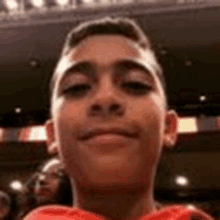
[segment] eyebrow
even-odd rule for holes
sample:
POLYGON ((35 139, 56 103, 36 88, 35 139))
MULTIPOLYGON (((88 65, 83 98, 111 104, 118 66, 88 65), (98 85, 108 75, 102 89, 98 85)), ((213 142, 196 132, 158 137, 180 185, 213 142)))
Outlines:
POLYGON ((153 77, 151 71, 143 64, 135 60, 131 59, 123 59, 118 61, 117 61, 114 66, 115 66, 115 70, 118 72, 119 69, 120 71, 119 70, 120 74, 123 70, 127 71, 128 70, 141 70, 139 71, 143 72, 149 76, 153 79, 153 77))
MULTIPOLYGON (((73 75, 77 73, 79 73, 92 77, 90 76, 94 75, 95 69, 94 64, 92 62, 88 61, 80 61, 82 62, 74 63, 67 68, 63 73, 60 80, 59 84, 62 85, 65 80, 68 76, 73 75), (91 72, 92 69, 92 74, 91 72)), ((58 73, 54 75, 52 82, 53 82, 52 86, 54 86, 57 79, 59 73, 58 73)))
POLYGON ((63 77, 63 79, 67 77, 69 75, 76 74, 74 73, 79 73, 79 72, 86 75, 91 75, 91 69, 94 73, 94 66, 91 62, 87 61, 81 61, 83 62, 79 62, 72 65, 65 71, 64 72, 62 79, 63 77))
MULTIPOLYGON (((114 63, 113 64, 114 71, 116 75, 121 75, 121 76, 127 72, 125 71, 133 70, 135 69, 143 72, 149 76, 153 79, 153 77, 151 71, 143 64, 135 60, 126 58, 127 59, 121 59, 119 60, 114 63)), ((69 75, 73 75, 77 73, 81 73, 87 75, 85 76, 94 77, 95 74, 96 64, 90 61, 80 61, 82 62, 75 63, 65 70, 63 76, 61 80, 61 84, 69 75)))

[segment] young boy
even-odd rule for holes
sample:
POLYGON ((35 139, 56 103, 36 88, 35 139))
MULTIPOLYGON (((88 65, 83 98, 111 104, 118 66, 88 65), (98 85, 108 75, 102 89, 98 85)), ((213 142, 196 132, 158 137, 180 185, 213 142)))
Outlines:
POLYGON ((175 144, 177 133, 177 116, 174 111, 168 109, 165 91, 165 82, 161 68, 156 59, 150 42, 143 32, 133 21, 123 18, 112 19, 106 18, 85 23, 72 30, 67 39, 61 56, 51 82, 51 119, 46 124, 48 140, 48 149, 50 153, 58 152, 74 184, 74 209, 57 206, 46 207, 36 210, 27 216, 25 220, 43 219, 52 220, 82 219, 89 220, 93 219, 128 220, 140 219, 145 220, 161 219, 165 220, 212 219, 205 214, 180 207, 172 207, 158 211, 155 205, 153 195, 155 173, 163 146, 170 148, 175 144))

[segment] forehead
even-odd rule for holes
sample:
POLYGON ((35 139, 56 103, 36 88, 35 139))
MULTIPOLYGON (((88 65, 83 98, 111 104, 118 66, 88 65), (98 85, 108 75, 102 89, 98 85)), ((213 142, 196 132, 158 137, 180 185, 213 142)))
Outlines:
POLYGON ((88 58, 89 59, 93 59, 97 60, 102 63, 107 63, 111 62, 115 60, 116 56, 121 58, 126 57, 138 57, 139 55, 139 49, 135 43, 128 39, 122 36, 112 35, 101 35, 103 36, 97 35, 99 36, 92 36, 85 39, 74 49, 71 51, 70 56, 69 58, 73 58, 76 60, 81 58, 82 57, 88 58))
POLYGON ((92 62, 99 66, 107 67, 111 65, 120 60, 127 60, 125 59, 133 60, 137 60, 145 65, 151 72, 155 70, 157 65, 153 52, 149 49, 143 50, 138 44, 131 40, 125 37, 117 35, 99 35, 95 36, 91 36, 83 40, 76 46, 70 50, 68 54, 63 56, 57 66, 55 76, 59 75, 63 73, 73 65, 76 63, 84 61, 92 62))
POLYGON ((60 166, 60 162, 57 160, 53 160, 51 161, 45 165, 42 169, 42 172, 50 172, 48 173, 53 172, 57 172, 59 170, 60 166))

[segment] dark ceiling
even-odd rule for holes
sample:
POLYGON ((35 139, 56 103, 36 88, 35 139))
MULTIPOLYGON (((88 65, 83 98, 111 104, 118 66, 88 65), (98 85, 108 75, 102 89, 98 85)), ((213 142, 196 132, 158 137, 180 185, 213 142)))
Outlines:
POLYGON ((0 24, 0 120, 0 126, 22 126, 28 124, 42 124, 49 115, 48 82, 60 53, 66 35, 70 29, 83 20, 109 15, 114 16, 128 16, 134 18, 151 37, 155 45, 160 60, 164 68, 168 86, 167 86, 169 101, 170 105, 175 107, 181 116, 203 114, 212 115, 220 115, 220 40, 220 3, 204 4, 195 5, 149 5, 146 4, 111 8, 107 8, 88 10, 83 9, 66 12, 53 12, 46 14, 33 14, 23 18, 2 20, 0 24), (202 103, 199 100, 200 95, 206 95, 206 101, 202 103), (15 114, 14 109, 19 106, 22 110, 20 114, 15 114))

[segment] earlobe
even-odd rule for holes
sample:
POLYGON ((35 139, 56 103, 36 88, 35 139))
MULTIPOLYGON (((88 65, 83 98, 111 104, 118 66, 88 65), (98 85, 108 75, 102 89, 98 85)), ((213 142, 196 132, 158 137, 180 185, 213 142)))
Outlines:
POLYGON ((47 138, 46 140, 47 146, 47 151, 49 155, 54 155, 58 154, 58 149, 57 142, 55 137, 54 128, 54 124, 52 119, 51 119, 47 121, 45 125, 46 134, 47 138))
POLYGON ((177 140, 178 132, 178 118, 177 113, 173 110, 169 110, 167 113, 166 117, 165 134, 164 139, 164 143, 165 147, 170 148, 174 146, 177 140))
POLYGON ((176 141, 173 137, 170 137, 166 136, 165 139, 164 143, 165 141, 165 147, 170 148, 171 148, 175 145, 176 141))

